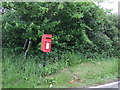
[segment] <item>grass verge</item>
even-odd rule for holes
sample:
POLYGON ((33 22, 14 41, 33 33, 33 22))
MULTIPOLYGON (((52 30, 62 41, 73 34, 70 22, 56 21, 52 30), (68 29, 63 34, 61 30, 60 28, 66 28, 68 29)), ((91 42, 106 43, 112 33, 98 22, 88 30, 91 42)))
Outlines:
POLYGON ((75 54, 65 54, 61 60, 54 62, 55 63, 47 61, 48 65, 44 68, 40 67, 42 66, 42 59, 36 56, 36 57, 31 56, 26 59, 24 59, 19 55, 8 55, 4 54, 2 63, 2 77, 3 79, 2 84, 3 88, 51 88, 68 88, 81 87, 85 87, 93 85, 95 85, 111 80, 117 79, 118 69, 118 58, 113 57, 103 58, 88 58, 90 59, 80 57, 74 53, 75 54), (35 62, 39 60, 41 61, 37 62, 35 62), (82 61, 86 60, 85 61, 85 62, 82 61))
POLYGON ((45 87, 49 88, 51 86, 54 88, 72 88, 76 87, 75 88, 92 86, 94 85, 98 85, 105 82, 117 79, 118 71, 117 59, 110 58, 112 59, 110 60, 111 59, 104 61, 98 61, 93 63, 87 62, 89 63, 82 63, 78 65, 69 67, 70 68, 65 68, 58 73, 55 74, 50 76, 45 77, 44 80, 48 80, 49 81, 45 84, 39 85, 35 87, 38 88, 45 88, 45 87))

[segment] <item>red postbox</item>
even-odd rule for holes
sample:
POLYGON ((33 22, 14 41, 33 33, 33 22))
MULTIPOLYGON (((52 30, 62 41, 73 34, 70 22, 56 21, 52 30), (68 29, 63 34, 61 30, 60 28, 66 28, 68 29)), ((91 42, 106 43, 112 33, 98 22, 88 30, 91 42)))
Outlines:
POLYGON ((50 52, 51 50, 52 37, 53 36, 49 34, 45 34, 42 36, 41 45, 41 51, 46 52, 50 52))

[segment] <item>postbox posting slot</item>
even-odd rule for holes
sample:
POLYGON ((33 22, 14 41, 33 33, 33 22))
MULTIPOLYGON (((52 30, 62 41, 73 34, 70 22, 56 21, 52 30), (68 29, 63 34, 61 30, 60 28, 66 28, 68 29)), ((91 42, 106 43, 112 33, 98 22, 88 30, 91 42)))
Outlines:
POLYGON ((51 39, 51 37, 46 37, 46 39, 51 39))

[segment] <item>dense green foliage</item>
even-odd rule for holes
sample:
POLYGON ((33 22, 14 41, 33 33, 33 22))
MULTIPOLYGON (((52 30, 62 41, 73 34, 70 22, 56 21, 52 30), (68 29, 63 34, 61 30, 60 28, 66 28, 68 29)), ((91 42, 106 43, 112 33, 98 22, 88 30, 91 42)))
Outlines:
POLYGON ((74 69, 69 73, 64 74, 60 75, 57 79, 48 77, 46 76, 59 72, 62 70, 75 66, 77 64, 81 64, 80 71, 78 68, 80 79, 84 80, 83 81, 83 85, 90 85, 91 80, 95 80, 100 83, 106 76, 110 76, 109 79, 116 75, 117 71, 117 60, 119 59, 113 56, 119 56, 119 48, 120 40, 118 37, 119 33, 118 32, 117 16, 109 13, 98 6, 91 2, 78 2, 74 3, 70 2, 65 2, 61 3, 57 2, 4 2, 1 6, 5 8, 5 12, 2 16, 2 22, 3 56, 3 61, 2 59, 3 67, 2 71, 3 75, 3 81, 2 83, 4 88, 7 87, 9 88, 14 87, 27 87, 31 88, 35 87, 49 87, 50 84, 58 84, 62 83, 61 86, 59 87, 67 87, 66 85, 62 85, 64 83, 68 83, 74 75, 74 69), (53 38, 52 39, 52 52, 47 54, 47 58, 46 67, 42 68, 43 60, 43 56, 41 51, 40 53, 41 38, 43 34, 52 34, 53 38), (31 52, 26 59, 24 57, 23 46, 26 39, 32 39, 32 45, 31 52), (87 66, 82 66, 83 63, 89 61, 94 64, 91 68, 86 69, 87 66), (105 61, 105 65, 103 64, 98 63, 98 69, 96 69, 96 61, 105 61), (92 70, 97 73, 88 73, 92 70), (106 65, 109 68, 104 68, 106 65), (70 77, 67 80, 66 77, 70 77))
POLYGON ((6 11, 2 18, 3 22, 2 28, 3 34, 3 47, 10 47, 14 48, 19 51, 23 49, 22 48, 24 44, 25 39, 32 39, 33 43, 32 44, 32 48, 35 50, 30 50, 33 52, 37 50, 39 50, 41 40, 41 36, 44 34, 52 34, 53 36, 52 47, 52 51, 55 52, 63 50, 71 51, 88 52, 96 52, 101 53, 105 51, 113 53, 118 49, 119 40, 118 39, 118 33, 117 16, 109 14, 104 10, 98 6, 91 2, 84 2, 70 3, 66 2, 62 3, 54 2, 44 2, 46 3, 38 2, 33 2, 35 3, 27 2, 17 2, 9 3, 5 2, 7 3, 3 3, 3 7, 6 8, 6 11))
MULTIPOLYGON (((28 59, 23 59, 23 58, 22 54, 17 54, 12 51, 10 53, 10 50, 5 50, 4 52, 3 50, 2 73, 2 87, 5 88, 49 88, 52 83, 54 89, 55 88, 61 88, 80 87, 84 87, 92 85, 106 82, 112 80, 117 79, 118 71, 118 65, 117 63, 119 59, 114 57, 106 57, 105 54, 99 55, 101 54, 97 54, 95 55, 96 57, 89 58, 89 59, 86 57, 81 53, 77 54, 73 53, 68 53, 60 55, 62 56, 60 60, 54 63, 51 62, 52 58, 47 60, 47 64, 45 68, 42 67, 42 57, 39 55, 32 55, 27 58, 28 59), (86 61, 90 61, 91 62, 86 62, 86 61)), ((54 56, 54 58, 57 58, 57 56, 54 56)))

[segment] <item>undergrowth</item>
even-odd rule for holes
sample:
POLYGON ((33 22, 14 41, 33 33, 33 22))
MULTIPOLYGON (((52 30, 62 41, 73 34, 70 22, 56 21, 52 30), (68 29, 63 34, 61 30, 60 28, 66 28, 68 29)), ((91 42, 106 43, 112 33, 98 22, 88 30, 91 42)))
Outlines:
MULTIPOLYGON (((19 54, 13 51, 3 51, 2 68, 2 73, 3 83, 2 81, 3 88, 11 88, 18 87, 22 88, 27 87, 32 88, 37 86, 42 85, 45 87, 47 87, 46 84, 52 84, 57 83, 58 80, 56 80, 53 78, 48 78, 47 76, 53 75, 53 74, 61 72, 61 70, 65 69, 66 68, 72 67, 80 64, 83 63, 89 62, 94 63, 97 61, 111 60, 108 58, 113 58, 115 57, 110 57, 104 54, 100 54, 102 55, 96 53, 87 55, 87 54, 85 55, 81 53, 77 53, 73 52, 73 53, 68 52, 64 52, 58 55, 57 53, 47 53, 47 58, 46 67, 43 68, 43 54, 41 51, 38 55, 34 55, 30 54, 26 57, 28 58, 24 58, 24 53, 21 53, 19 54)), ((65 81, 60 81, 63 82, 65 81)))

